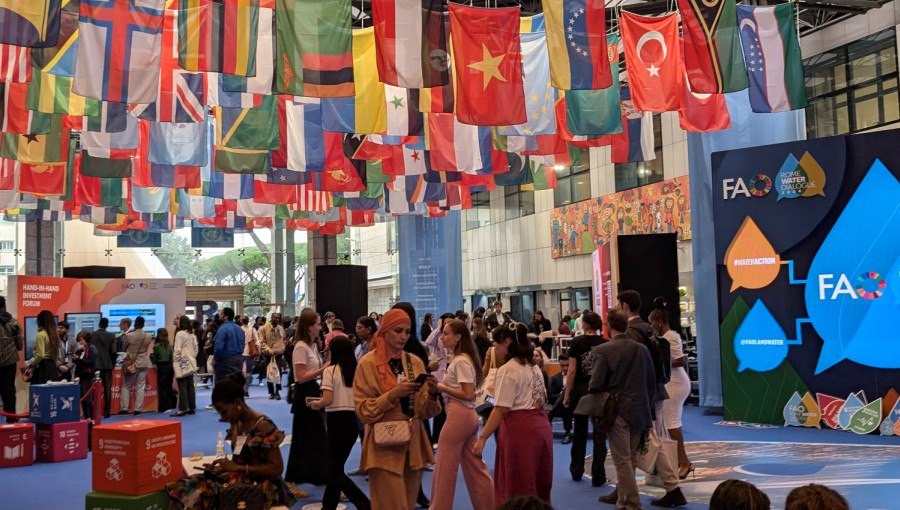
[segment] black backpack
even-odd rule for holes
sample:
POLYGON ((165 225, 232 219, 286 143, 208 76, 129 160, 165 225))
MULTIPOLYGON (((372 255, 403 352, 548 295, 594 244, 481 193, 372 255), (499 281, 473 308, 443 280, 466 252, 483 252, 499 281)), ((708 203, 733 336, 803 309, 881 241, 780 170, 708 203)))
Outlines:
POLYGON ((671 354, 668 341, 657 336, 649 324, 642 321, 630 321, 626 333, 633 339, 645 345, 648 349, 654 364, 656 378, 658 384, 665 384, 669 382, 671 375, 671 354))

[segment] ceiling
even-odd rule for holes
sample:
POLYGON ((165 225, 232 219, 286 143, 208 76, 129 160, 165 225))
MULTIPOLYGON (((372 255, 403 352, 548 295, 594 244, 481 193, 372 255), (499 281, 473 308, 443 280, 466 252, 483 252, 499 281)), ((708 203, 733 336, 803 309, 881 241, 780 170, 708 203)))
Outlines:
MULTIPOLYGON (((880 7, 892 0, 798 0, 794 2, 800 7, 799 22, 801 36, 815 31, 853 16, 865 13, 871 9, 880 7)), ((615 10, 624 9, 638 14, 655 15, 675 10, 675 0, 607 0, 607 24, 612 28, 615 23, 615 16, 610 13, 615 10)), ((541 0, 474 0, 471 5, 490 7, 520 7, 524 16, 536 14, 542 12, 541 0)), ((369 13, 370 9, 370 0, 352 0, 356 26, 367 26, 371 24, 369 13), (360 5, 364 14, 360 17, 360 5)), ((739 2, 739 3, 755 5, 770 5, 764 0, 739 2)), ((784 2, 772 2, 773 5, 784 2)))

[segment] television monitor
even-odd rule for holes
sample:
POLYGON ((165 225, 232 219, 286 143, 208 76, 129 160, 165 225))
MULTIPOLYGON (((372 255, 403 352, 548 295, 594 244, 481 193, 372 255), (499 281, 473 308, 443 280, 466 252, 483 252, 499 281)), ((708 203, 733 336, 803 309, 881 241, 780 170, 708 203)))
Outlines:
POLYGON ((109 319, 109 326, 107 331, 114 334, 120 333, 119 324, 123 318, 130 318, 133 325, 135 317, 142 316, 145 320, 144 331, 155 338, 157 328, 167 327, 164 304, 109 304, 107 305, 101 305, 101 315, 109 319))
POLYGON ((90 313, 65 313, 65 319, 70 325, 69 333, 73 336, 84 330, 91 332, 96 331, 99 327, 99 322, 101 318, 101 313, 97 312, 90 313))
MULTIPOLYGON (((25 317, 25 324, 24 332, 25 340, 25 359, 28 360, 34 356, 34 348, 36 341, 36 337, 38 329, 37 327, 36 316, 34 317, 25 317)), ((58 316, 54 316, 54 323, 58 324, 59 320, 58 316)))

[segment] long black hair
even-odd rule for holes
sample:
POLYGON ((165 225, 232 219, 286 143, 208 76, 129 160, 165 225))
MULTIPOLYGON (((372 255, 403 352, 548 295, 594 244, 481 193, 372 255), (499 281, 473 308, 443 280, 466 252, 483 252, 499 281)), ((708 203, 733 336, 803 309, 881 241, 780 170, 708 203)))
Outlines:
POLYGON ((48 336, 50 341, 50 346, 49 358, 54 360, 59 357, 60 349, 60 343, 53 314, 48 310, 41 310, 36 317, 36 323, 39 328, 44 330, 48 336))
POLYGON ((357 366, 357 361, 355 356, 354 347, 352 343, 347 336, 339 335, 331 339, 328 349, 331 354, 331 364, 339 366, 345 387, 352 388, 357 366))
POLYGON ((391 307, 404 311, 410 319, 411 324, 409 336, 403 350, 420 358, 427 368, 429 357, 425 348, 419 340, 417 333, 416 311, 412 304, 408 302, 400 302, 391 307))
POLYGON ((535 364, 533 357, 534 353, 534 346, 531 340, 528 336, 527 327, 521 323, 510 323, 509 327, 512 333, 512 341, 509 347, 507 360, 516 359, 521 363, 535 364))

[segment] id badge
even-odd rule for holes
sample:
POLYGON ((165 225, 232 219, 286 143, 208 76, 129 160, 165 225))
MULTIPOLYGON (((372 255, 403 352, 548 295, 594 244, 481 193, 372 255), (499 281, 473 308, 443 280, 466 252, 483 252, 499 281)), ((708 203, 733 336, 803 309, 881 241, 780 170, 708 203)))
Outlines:
POLYGON ((238 456, 240 455, 245 444, 247 440, 247 435, 239 435, 236 440, 233 452, 234 455, 238 456))

